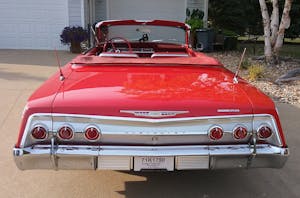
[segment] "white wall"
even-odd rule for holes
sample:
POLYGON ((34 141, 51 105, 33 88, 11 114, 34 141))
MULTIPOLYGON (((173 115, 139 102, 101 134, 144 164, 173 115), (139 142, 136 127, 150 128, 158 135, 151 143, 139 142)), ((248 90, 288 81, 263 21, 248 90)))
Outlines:
POLYGON ((107 13, 106 11, 107 7, 106 0, 95 0, 95 18, 97 22, 104 20, 108 19, 107 18, 107 13))
POLYGON ((187 0, 187 8, 190 10, 191 14, 194 9, 199 9, 203 11, 204 13, 203 22, 204 20, 204 26, 207 27, 208 13, 208 6, 209 0, 187 0))
POLYGON ((81 0, 68 0, 68 5, 69 21, 69 25, 72 26, 83 26, 82 21, 81 10, 81 0))
POLYGON ((65 49, 67 48, 60 43, 60 38, 59 36, 64 27, 68 25, 68 1, 66 0, 55 1, 51 0, 28 0, 24 1, 16 0, 0 0, 0 48, 5 49, 55 49, 53 48, 61 49, 65 49))
POLYGON ((193 8, 194 9, 199 9, 203 11, 204 11, 204 0, 188 0, 187 3, 187 8, 189 8, 192 13, 193 8))
POLYGON ((186 0, 128 0, 108 0, 108 19, 163 19, 168 20, 185 21, 186 17, 186 0))

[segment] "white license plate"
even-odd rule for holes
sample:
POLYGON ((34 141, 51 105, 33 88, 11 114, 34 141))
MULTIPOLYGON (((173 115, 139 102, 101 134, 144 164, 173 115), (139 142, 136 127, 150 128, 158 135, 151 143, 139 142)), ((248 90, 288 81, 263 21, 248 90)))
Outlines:
POLYGON ((171 171, 174 171, 174 157, 156 157, 148 156, 146 157, 134 157, 134 171, 148 170, 150 169, 152 170, 159 169, 171 171))

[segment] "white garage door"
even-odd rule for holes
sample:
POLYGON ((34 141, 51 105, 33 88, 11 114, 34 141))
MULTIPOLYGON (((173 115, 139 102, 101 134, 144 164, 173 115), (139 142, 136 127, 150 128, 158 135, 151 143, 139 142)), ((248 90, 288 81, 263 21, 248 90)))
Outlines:
POLYGON ((0 0, 0 48, 5 49, 52 49, 56 48, 61 49, 65 49, 66 47, 61 45, 59 36, 64 27, 68 25, 68 17, 67 0, 61 0, 57 1, 49 0, 28 0, 24 1, 18 0, 0 0))
POLYGON ((108 0, 108 19, 138 19, 142 20, 147 19, 158 19, 173 20, 180 21, 184 22, 186 17, 186 0, 149 0, 145 1, 137 0, 108 0))

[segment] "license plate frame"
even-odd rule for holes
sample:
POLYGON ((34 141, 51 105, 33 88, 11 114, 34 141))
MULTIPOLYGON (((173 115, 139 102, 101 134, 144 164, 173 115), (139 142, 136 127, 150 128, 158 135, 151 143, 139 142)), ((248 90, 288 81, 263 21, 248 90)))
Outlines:
POLYGON ((172 156, 136 156, 138 157, 134 157, 134 171, 149 170, 161 170, 174 171, 174 157, 172 156))

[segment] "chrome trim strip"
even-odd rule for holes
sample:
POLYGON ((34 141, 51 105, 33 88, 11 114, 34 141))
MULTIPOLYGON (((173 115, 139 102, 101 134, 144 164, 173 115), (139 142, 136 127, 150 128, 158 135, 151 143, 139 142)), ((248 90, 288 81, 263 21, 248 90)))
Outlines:
POLYGON ((135 116, 148 117, 153 118, 157 118, 170 117, 175 116, 181 114, 189 113, 189 111, 156 111, 138 110, 120 110, 120 113, 124 113, 133 114, 135 116))
MULTIPOLYGON (((181 146, 95 146, 73 145, 57 145, 53 147, 53 145, 37 145, 24 148, 15 148, 13 149, 15 157, 19 156, 35 154, 42 154, 53 155, 55 152, 55 155, 71 155, 82 156, 86 155, 91 156, 189 156, 200 155, 219 156, 252 155, 253 153, 253 148, 247 144, 241 145, 203 145, 181 146)), ((260 144, 256 146, 256 155, 270 155, 272 154, 289 155, 289 148, 283 148, 266 144, 260 144)))
MULTIPOLYGON (((235 161, 235 159, 242 160, 244 165, 239 167, 272 167, 279 168, 283 166, 289 154, 289 148, 282 148, 265 144, 261 145, 257 145, 256 152, 256 157, 251 159, 249 158, 253 153, 252 148, 247 145, 224 145, 220 146, 216 145, 206 145, 184 146, 96 146, 60 145, 55 150, 55 156, 57 156, 58 161, 54 168, 61 167, 60 161, 69 164, 68 169, 72 169, 73 166, 77 168, 78 163, 87 164, 85 163, 93 158, 97 161, 97 157, 105 156, 109 156, 117 158, 118 157, 130 157, 128 158, 140 156, 168 156, 172 157, 187 156, 205 156, 209 157, 210 168, 227 167, 236 168, 239 162, 235 161), (220 160, 222 164, 216 165, 214 160, 220 160), (252 162, 247 163, 248 159, 252 162), (230 162, 226 159, 231 159, 230 162), (71 161, 67 162, 69 158, 71 161), (82 159, 86 159, 83 162, 82 159), (222 166, 224 162, 226 164, 222 166)), ((47 156, 51 153, 52 145, 37 145, 32 147, 28 147, 23 149, 18 148, 14 148, 13 152, 16 164, 21 169, 33 169, 37 168, 36 164, 32 164, 31 158, 35 162, 47 159, 47 156)), ((50 160, 42 162, 43 168, 52 166, 50 160)), ((93 168, 96 169, 97 165, 93 168)))
POLYGON ((217 112, 220 113, 239 113, 240 111, 240 109, 217 109, 217 112))
MULTIPOLYGON (((274 127, 274 131, 276 132, 276 138, 280 146, 282 146, 281 139, 279 135, 279 131, 273 116, 268 114, 253 114, 237 115, 215 116, 194 117, 176 118, 164 118, 160 119, 142 118, 123 117, 111 116, 86 115, 76 114, 69 114, 49 113, 39 113, 33 114, 28 118, 23 136, 21 141, 20 148, 24 147, 32 122, 37 117, 44 117, 49 122, 51 122, 51 127, 53 126, 53 117, 59 117, 91 119, 107 121, 116 121, 137 122, 142 123, 157 124, 172 123, 188 121, 196 121, 216 119, 231 119, 248 118, 252 120, 252 122, 257 122, 256 118, 257 119, 265 117, 269 117, 270 121, 274 127)), ((54 128, 49 128, 49 130, 54 132, 53 129, 54 128)), ((87 124, 93 124, 92 122, 87 124)), ((255 128, 252 129, 255 130, 255 128)))
POLYGON ((74 114, 70 114, 50 113, 35 113, 37 114, 33 114, 29 117, 38 116, 43 116, 64 117, 85 118, 98 119, 116 121, 134 121, 152 123, 174 122, 183 121, 192 121, 208 119, 223 119, 230 118, 234 119, 235 118, 254 117, 258 117, 269 116, 273 117, 272 115, 268 114, 252 114, 236 115, 216 116, 211 116, 195 117, 175 118, 164 118, 160 119, 142 118, 122 117, 114 116, 110 116, 92 115, 74 114))
POLYGON ((125 53, 112 53, 104 52, 100 54, 99 57, 115 57, 130 58, 138 58, 138 55, 137 54, 129 53, 131 54, 127 53, 129 54, 125 53))
POLYGON ((162 57, 189 57, 189 55, 187 54, 178 54, 174 53, 166 54, 157 53, 153 53, 151 56, 151 58, 154 58, 159 57, 157 58, 162 57))

